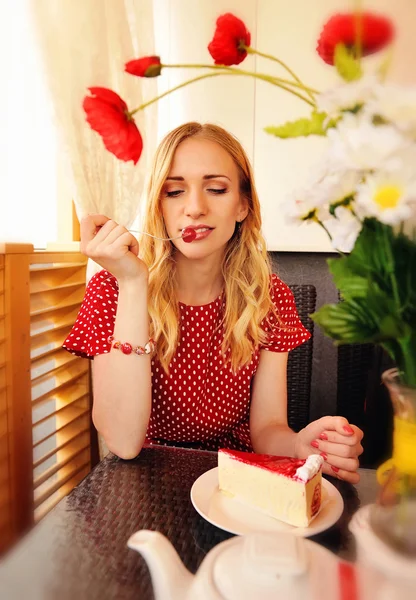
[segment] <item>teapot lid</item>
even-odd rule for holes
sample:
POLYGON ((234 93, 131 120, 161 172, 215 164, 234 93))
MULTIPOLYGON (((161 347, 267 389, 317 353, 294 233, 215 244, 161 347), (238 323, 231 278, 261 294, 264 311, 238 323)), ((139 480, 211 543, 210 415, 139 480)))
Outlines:
POLYGON ((256 533, 230 540, 228 544, 223 544, 223 550, 217 555, 212 571, 213 583, 224 599, 252 600, 254 598, 262 598, 262 600, 274 600, 278 597, 289 598, 289 594, 298 591, 305 590, 304 597, 308 597, 307 588, 308 557, 304 540, 288 533, 271 534, 267 533, 256 533))

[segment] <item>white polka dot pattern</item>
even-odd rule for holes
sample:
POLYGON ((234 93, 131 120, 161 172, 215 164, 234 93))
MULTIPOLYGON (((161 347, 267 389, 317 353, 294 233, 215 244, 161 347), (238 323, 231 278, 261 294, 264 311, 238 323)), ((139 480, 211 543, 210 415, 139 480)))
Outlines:
MULTIPOLYGON (((280 323, 271 315, 262 325, 269 338, 267 344, 254 351, 251 362, 234 374, 223 360, 221 350, 223 332, 219 325, 223 309, 222 296, 204 306, 189 306, 179 303, 181 335, 177 351, 170 364, 169 375, 165 373, 156 357, 152 361, 152 410, 147 434, 148 442, 161 444, 165 441, 193 443, 207 449, 216 449, 223 447, 252 451, 249 428, 250 387, 259 363, 261 349, 277 352, 288 352, 310 338, 310 334, 302 325, 297 313, 292 292, 276 275, 271 275, 272 297, 280 318, 280 323)), ((117 306, 118 286, 116 279, 107 271, 100 271, 90 281, 74 327, 64 343, 64 348, 79 356, 90 357, 111 351, 107 339, 113 332, 117 306)), ((138 340, 124 340, 134 344, 138 340)))

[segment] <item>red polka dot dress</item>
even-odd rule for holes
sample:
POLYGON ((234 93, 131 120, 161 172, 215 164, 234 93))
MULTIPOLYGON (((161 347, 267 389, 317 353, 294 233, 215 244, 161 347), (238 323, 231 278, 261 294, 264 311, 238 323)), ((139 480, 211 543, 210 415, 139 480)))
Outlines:
MULTIPOLYGON (((252 451, 249 427, 250 394, 251 384, 259 363, 260 351, 287 352, 298 346, 310 338, 310 334, 303 326, 298 316, 292 292, 274 273, 271 277, 272 297, 280 318, 280 324, 272 317, 262 326, 268 334, 268 342, 253 352, 252 361, 235 373, 221 360, 221 347, 223 335, 221 324, 224 303, 222 295, 212 302, 201 306, 190 306, 180 303, 180 339, 176 353, 172 359, 168 376, 156 358, 152 358, 152 408, 147 434, 147 443, 152 444, 188 445, 196 448, 216 450, 220 447, 252 451)), ((118 289, 117 279, 107 271, 101 271, 92 277, 88 285, 84 299, 76 321, 63 346, 70 352, 79 356, 91 358, 99 354, 107 353, 112 349, 107 339, 113 332, 117 307, 118 289)), ((121 340, 136 344, 142 340, 121 340)))

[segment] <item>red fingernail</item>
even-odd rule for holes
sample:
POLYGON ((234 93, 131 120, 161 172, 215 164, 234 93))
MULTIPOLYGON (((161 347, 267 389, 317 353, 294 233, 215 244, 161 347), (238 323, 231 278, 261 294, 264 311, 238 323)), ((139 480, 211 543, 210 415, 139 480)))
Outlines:
POLYGON ((325 460, 323 461, 327 461, 327 454, 325 452, 321 452, 320 455, 325 460))
POLYGON ((320 439, 323 440, 328 440, 328 437, 326 433, 322 432, 319 436, 320 439))
POLYGON ((345 431, 350 434, 353 434, 354 432, 354 430, 348 425, 344 425, 346 426, 343 426, 344 431, 345 431))
POLYGON ((331 465, 331 469, 336 473, 340 472, 339 471, 339 468, 331 465))
POLYGON ((310 445, 315 448, 319 448, 319 444, 317 440, 313 440, 310 445))

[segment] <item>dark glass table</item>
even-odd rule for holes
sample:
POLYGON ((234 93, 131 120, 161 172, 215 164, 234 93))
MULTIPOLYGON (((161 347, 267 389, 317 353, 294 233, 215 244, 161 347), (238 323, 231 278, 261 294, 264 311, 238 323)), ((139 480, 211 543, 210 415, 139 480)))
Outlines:
MULTIPOLYGON (((124 461, 109 455, 20 542, 17 546, 0 564, 0 600, 7 600, 88 600, 126 600, 153 599, 153 593, 149 572, 143 558, 125 545, 131 534, 140 529, 158 530, 169 538, 189 570, 195 572, 211 547, 232 536, 207 522, 194 510, 190 500, 190 487, 201 474, 217 465, 217 453, 185 449, 160 447, 144 449, 136 460, 124 461)), ((348 529, 349 520, 359 506, 375 501, 377 489, 375 471, 360 469, 361 481, 356 487, 333 478, 329 478, 342 494, 345 505, 344 512, 338 523, 328 530, 311 538, 346 559, 355 560, 355 549, 352 535, 348 529)))

